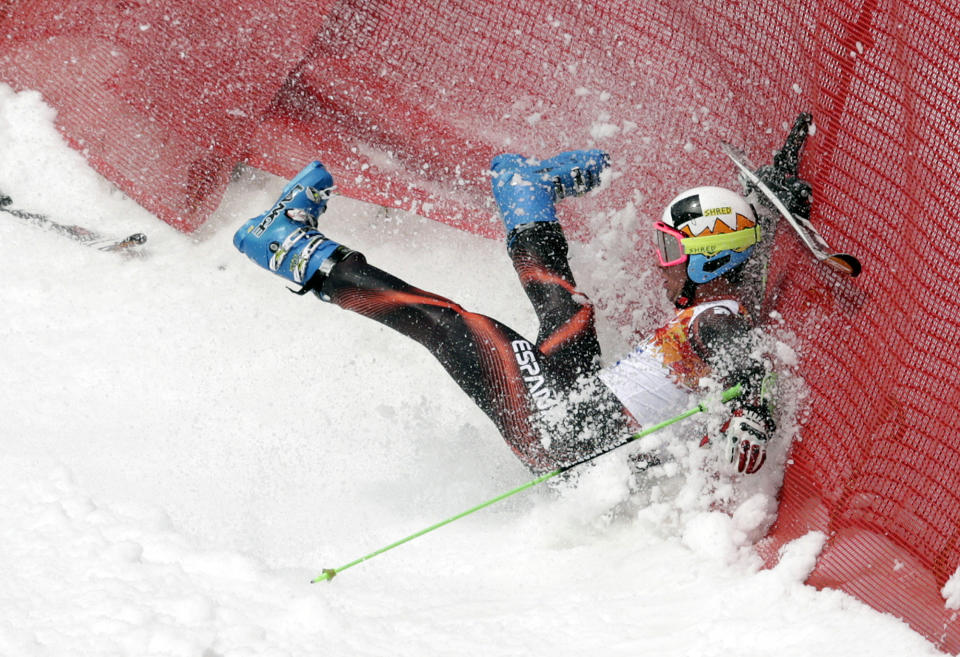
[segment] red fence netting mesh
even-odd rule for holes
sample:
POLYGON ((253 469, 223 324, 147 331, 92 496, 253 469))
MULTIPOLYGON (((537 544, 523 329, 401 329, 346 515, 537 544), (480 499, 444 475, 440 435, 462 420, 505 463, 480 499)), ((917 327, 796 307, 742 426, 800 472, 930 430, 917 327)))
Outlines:
POLYGON ((216 207, 233 167, 242 161, 287 177, 315 157, 331 167, 343 194, 408 210, 489 236, 500 236, 484 174, 492 154, 507 150, 542 156, 561 149, 597 145, 612 152, 619 177, 606 194, 585 200, 587 211, 634 203, 642 216, 655 216, 674 191, 706 181, 733 183, 730 167, 717 152, 720 139, 743 145, 758 160, 767 160, 799 110, 812 110, 818 126, 806 149, 803 174, 815 183, 814 219, 831 245, 860 255, 866 272, 852 284, 817 266, 791 237, 778 239, 773 270, 779 310, 802 341, 802 373, 811 391, 810 410, 786 474, 778 522, 760 549, 772 563, 780 545, 813 529, 830 537, 808 583, 839 588, 904 619, 943 649, 960 652, 960 623, 939 592, 960 563, 960 447, 956 439, 960 401, 959 240, 951 219, 960 189, 960 23, 949 0, 826 0, 794 6, 781 0, 664 0, 643 3, 621 0, 571 5, 559 0, 483 1, 343 0, 312 4, 283 0, 262 3, 126 0, 59 3, 0 0, 0 79, 18 88, 38 89, 58 112, 58 127, 98 170, 156 215, 184 230, 195 230, 216 207))

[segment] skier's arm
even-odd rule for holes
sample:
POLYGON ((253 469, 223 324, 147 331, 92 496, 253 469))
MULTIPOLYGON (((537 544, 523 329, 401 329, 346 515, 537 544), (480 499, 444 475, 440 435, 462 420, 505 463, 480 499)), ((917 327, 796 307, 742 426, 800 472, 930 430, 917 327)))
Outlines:
POLYGON ((764 385, 768 375, 768 366, 757 353, 753 329, 743 317, 718 308, 706 312, 696 318, 693 328, 694 347, 702 358, 709 362, 725 387, 739 384, 742 388, 741 396, 731 406, 731 416, 721 429, 720 441, 725 457, 738 472, 751 474, 760 469, 766 458, 766 444, 773 435, 776 428, 772 412, 772 401, 764 385))

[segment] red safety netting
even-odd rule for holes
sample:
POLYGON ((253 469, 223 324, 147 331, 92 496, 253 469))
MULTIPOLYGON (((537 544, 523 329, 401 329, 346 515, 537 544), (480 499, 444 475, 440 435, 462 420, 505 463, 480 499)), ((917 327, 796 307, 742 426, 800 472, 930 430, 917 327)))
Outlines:
POLYGON ((948 225, 960 168, 960 23, 949 0, 821 0, 817 3, 712 0, 604 1, 593 6, 552 0, 482 1, 345 0, 307 5, 295 1, 195 3, 185 0, 52 3, 0 1, 0 81, 39 90, 58 111, 59 128, 99 171, 164 220, 191 231, 216 207, 232 168, 242 161, 287 177, 316 157, 332 170, 342 193, 500 238, 485 174, 491 155, 507 150, 545 156, 562 149, 595 145, 611 151, 619 176, 606 193, 582 200, 581 208, 603 210, 634 202, 642 216, 654 216, 676 190, 708 181, 732 182, 731 169, 716 148, 721 139, 743 145, 758 161, 768 159, 799 110, 812 110, 818 127, 806 151, 803 174, 815 184, 814 219, 831 245, 860 255, 866 273, 851 283, 815 264, 791 236, 781 235, 773 259, 779 309, 801 341, 801 371, 810 389, 810 410, 784 481, 779 521, 760 549, 772 564, 782 544, 813 529, 830 536, 809 583, 845 589, 877 608, 898 614, 942 648, 960 652, 960 626, 939 592, 960 561, 960 446, 955 439, 960 401, 960 315, 956 255, 960 242, 948 225))

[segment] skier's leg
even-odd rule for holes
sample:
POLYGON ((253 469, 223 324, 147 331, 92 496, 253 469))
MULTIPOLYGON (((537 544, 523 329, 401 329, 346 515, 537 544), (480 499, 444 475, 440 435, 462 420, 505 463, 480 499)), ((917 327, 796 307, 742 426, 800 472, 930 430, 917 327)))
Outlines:
POLYGON ((394 276, 368 264, 362 254, 354 252, 314 282, 318 297, 384 324, 424 345, 439 361, 455 381, 494 422, 510 447, 533 471, 541 473, 576 461, 618 442, 630 433, 619 402, 599 380, 581 381, 580 393, 569 399, 563 393, 573 386, 565 363, 545 356, 532 344, 508 327, 491 318, 467 311, 453 301, 411 286, 394 276), (549 437, 548 448, 541 439, 549 437))
POLYGON ((494 422, 514 452, 534 471, 545 471, 556 466, 555 458, 544 447, 537 429, 534 410, 555 400, 546 373, 542 371, 535 348, 519 334, 496 320, 466 310, 451 300, 417 288, 367 263, 362 254, 354 252, 331 268, 328 274, 319 276, 314 284, 318 296, 339 306, 375 320, 419 342, 433 354, 457 383, 494 422))
POLYGON ((555 214, 554 203, 567 196, 581 195, 600 184, 600 173, 607 164, 607 155, 600 150, 567 151, 545 161, 531 160, 512 154, 498 156, 492 163, 494 194, 507 230, 508 251, 525 291, 532 302, 540 323, 537 345, 561 378, 570 386, 581 376, 596 372, 600 354, 594 322, 594 309, 588 298, 578 291, 567 258, 568 246, 555 214))
POLYGON ((600 352, 595 326, 595 310, 590 300, 576 289, 576 284, 567 259, 567 243, 558 223, 535 224, 518 234, 509 248, 509 253, 526 294, 532 303, 539 320, 538 346, 554 367, 563 371, 565 379, 571 384, 584 374, 594 373, 598 367, 600 352))
POLYGON ((326 237, 316 229, 318 216, 324 212, 333 180, 319 162, 313 162, 288 183, 279 199, 268 211, 246 222, 234 236, 234 245, 257 264, 300 286, 298 293, 313 291, 321 298, 378 321, 420 342, 431 352, 466 393, 492 419, 513 451, 534 471, 546 471, 556 466, 556 457, 542 443, 536 413, 556 400, 548 375, 539 364, 542 357, 535 347, 514 331, 495 320, 466 310, 452 301, 414 287, 368 264, 363 256, 326 237))

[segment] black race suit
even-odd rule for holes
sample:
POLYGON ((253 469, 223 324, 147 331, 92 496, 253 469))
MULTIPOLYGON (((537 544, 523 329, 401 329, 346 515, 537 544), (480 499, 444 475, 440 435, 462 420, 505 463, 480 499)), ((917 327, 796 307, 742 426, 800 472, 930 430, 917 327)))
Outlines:
POLYGON ((493 318, 467 311, 455 302, 417 288, 367 263, 363 255, 354 251, 311 285, 321 298, 375 320, 419 342, 430 351, 465 392, 491 418, 512 450, 534 472, 543 473, 579 460, 623 440, 635 428, 617 398, 596 377, 600 364, 600 349, 595 330, 594 309, 588 299, 577 291, 567 259, 567 244, 558 223, 535 223, 518 232, 508 251, 526 293, 533 305, 541 327, 534 343, 493 318))

